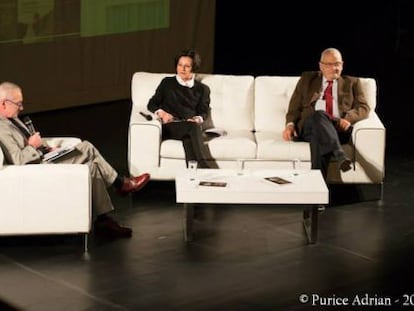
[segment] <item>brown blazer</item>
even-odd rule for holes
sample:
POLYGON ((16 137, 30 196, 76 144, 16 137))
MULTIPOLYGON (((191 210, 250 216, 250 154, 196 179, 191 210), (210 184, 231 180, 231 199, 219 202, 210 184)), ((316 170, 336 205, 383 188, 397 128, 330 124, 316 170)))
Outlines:
MULTIPOLYGON (((290 99, 288 110, 286 117, 286 124, 290 122, 294 123, 299 134, 301 133, 304 121, 310 114, 314 112, 315 104, 322 92, 322 73, 318 71, 303 72, 290 99)), ((364 95, 359 78, 350 76, 341 76, 338 80, 338 105, 340 116, 353 124, 358 121, 367 118, 369 113, 370 109, 364 95)))

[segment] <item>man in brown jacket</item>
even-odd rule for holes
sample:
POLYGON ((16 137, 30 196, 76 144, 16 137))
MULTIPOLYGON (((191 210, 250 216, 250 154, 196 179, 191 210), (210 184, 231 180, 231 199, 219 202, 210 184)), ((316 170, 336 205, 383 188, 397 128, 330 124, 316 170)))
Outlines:
POLYGON ((322 52, 319 64, 320 71, 311 71, 302 73, 290 100, 288 111, 286 115, 286 126, 282 134, 285 141, 293 140, 306 141, 310 143, 312 169, 321 169, 322 174, 326 179, 328 163, 331 159, 336 160, 341 171, 349 171, 352 167, 352 162, 345 154, 341 145, 350 142, 353 124, 367 117, 370 110, 364 95, 358 77, 342 76, 343 62, 341 52, 334 48, 328 48, 322 52))

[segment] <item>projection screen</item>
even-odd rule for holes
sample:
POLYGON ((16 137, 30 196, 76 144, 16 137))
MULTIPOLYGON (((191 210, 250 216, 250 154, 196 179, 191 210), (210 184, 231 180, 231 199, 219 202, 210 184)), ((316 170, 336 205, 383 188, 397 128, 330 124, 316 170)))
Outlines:
POLYGON ((20 85, 24 91, 25 113, 44 111, 130 98, 130 85, 132 74, 137 71, 160 72, 174 72, 173 58, 178 51, 185 48, 194 48, 201 54, 202 62, 201 71, 207 73, 213 72, 214 52, 215 0, 0 0, 0 81, 11 81, 20 85))

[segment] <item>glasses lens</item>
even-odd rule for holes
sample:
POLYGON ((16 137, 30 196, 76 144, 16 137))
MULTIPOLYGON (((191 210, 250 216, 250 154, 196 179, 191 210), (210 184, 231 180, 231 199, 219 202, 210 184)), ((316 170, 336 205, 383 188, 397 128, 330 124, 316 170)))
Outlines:
POLYGON ((15 102, 11 100, 7 99, 5 100, 20 108, 24 107, 23 106, 23 103, 21 102, 15 102))

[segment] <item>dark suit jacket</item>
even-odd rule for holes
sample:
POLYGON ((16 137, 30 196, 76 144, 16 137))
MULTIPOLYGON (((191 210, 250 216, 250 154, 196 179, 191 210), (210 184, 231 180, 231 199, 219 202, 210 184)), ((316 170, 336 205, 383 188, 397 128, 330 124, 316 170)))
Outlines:
POLYGON ((194 86, 191 88, 186 87, 179 84, 175 76, 167 77, 163 79, 157 88, 155 93, 149 101, 147 107, 149 111, 154 112, 159 109, 162 109, 177 118, 186 120, 195 116, 201 116, 205 121, 208 115, 210 102, 210 91, 207 85, 204 84, 199 81, 195 80, 194 86))
MULTIPOLYGON (((315 104, 322 92, 322 73, 318 71, 303 72, 290 99, 288 111, 286 117, 286 123, 293 122, 298 130, 299 136, 302 131, 304 121, 310 114, 314 112, 315 104)), ((341 117, 344 118, 353 124, 358 121, 367 118, 370 110, 362 90, 359 78, 350 76, 343 76, 338 79, 338 106, 341 117)))

